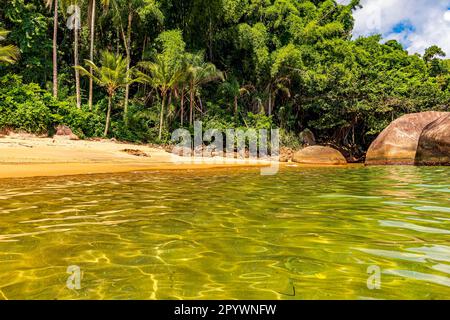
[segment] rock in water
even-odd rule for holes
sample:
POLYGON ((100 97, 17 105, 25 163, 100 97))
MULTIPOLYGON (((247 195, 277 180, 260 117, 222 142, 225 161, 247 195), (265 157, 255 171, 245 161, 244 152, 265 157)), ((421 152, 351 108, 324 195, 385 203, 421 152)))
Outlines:
POLYGON ((429 111, 431 112, 425 112, 405 115, 394 121, 383 131, 371 145, 367 153, 366 160, 366 165, 414 165, 420 136, 422 132, 427 125, 449 113, 429 111))
POLYGON ((424 129, 420 137, 416 157, 416 165, 443 165, 450 166, 450 113, 441 117, 437 120, 427 125, 424 129))
POLYGON ((330 147, 318 146, 310 146, 299 151, 295 153, 293 157, 293 161, 298 163, 305 164, 331 165, 343 165, 347 164, 345 157, 337 150, 330 147))

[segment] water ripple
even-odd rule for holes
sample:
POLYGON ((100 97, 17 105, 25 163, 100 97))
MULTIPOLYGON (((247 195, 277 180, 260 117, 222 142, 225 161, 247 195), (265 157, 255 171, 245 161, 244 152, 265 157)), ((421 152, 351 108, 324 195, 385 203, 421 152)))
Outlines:
POLYGON ((386 299, 440 299, 449 297, 450 252, 449 241, 450 225, 449 168, 384 167, 318 168, 287 167, 274 177, 262 177, 258 169, 235 169, 138 173, 4 180, 0 187, 0 298, 17 299, 386 299), (83 273, 82 290, 68 290, 65 285, 68 265, 79 265, 83 273), (374 265, 382 270, 382 290, 368 290, 367 285, 367 268, 374 265))

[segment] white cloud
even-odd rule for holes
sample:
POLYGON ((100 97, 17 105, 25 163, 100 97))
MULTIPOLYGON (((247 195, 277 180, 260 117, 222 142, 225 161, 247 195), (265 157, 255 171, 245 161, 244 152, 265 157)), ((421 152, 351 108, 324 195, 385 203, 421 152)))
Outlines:
MULTIPOLYGON (((435 44, 442 48, 450 58, 450 0, 362 0, 363 9, 359 9, 354 12, 355 22, 354 37, 365 36, 378 33, 382 34, 385 40, 395 39, 402 43, 410 53, 423 53, 426 48, 435 44)), ((349 0, 337 0, 341 3, 345 3, 349 0)))
POLYGON ((448 22, 450 22, 450 10, 447 10, 444 15, 444 20, 448 22))

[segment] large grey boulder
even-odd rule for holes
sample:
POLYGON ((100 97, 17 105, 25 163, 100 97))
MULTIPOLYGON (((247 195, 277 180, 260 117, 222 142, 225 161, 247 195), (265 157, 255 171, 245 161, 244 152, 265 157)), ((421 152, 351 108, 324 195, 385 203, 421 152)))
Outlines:
POLYGON ((450 166, 450 113, 441 117, 435 121, 427 125, 424 129, 420 137, 415 161, 416 165, 443 165, 450 166))
POLYGON ((371 145, 366 156, 366 165, 414 165, 420 137, 425 127, 448 113, 432 111, 405 115, 394 121, 383 131, 371 145))

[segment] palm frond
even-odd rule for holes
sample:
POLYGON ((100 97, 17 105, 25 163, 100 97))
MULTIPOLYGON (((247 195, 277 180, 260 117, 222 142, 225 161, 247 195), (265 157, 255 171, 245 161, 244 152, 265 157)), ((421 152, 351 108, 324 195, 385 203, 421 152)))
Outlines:
POLYGON ((0 28, 0 41, 5 40, 6 36, 10 33, 10 31, 0 28))
MULTIPOLYGON (((15 63, 19 58, 20 56, 20 52, 18 48, 16 46, 12 45, 7 45, 5 46, 0 46, 0 62, 11 64, 15 63)), ((6 36, 8 35, 10 31, 0 28, 0 41, 5 40, 6 36)))
POLYGON ((81 67, 77 67, 77 68, 83 76, 87 76, 91 78, 100 86, 105 87, 109 94, 114 94, 118 88, 123 87, 136 81, 131 72, 127 72, 127 60, 120 55, 117 55, 107 51, 103 51, 101 54, 101 66, 98 66, 93 62, 89 60, 85 60, 86 67, 92 68, 92 73, 85 68, 81 67))

